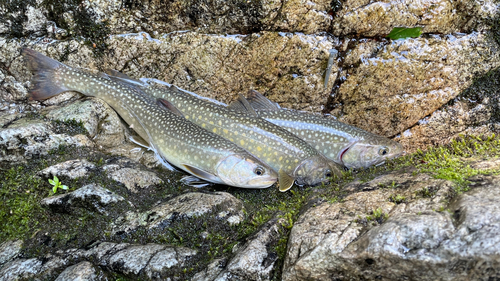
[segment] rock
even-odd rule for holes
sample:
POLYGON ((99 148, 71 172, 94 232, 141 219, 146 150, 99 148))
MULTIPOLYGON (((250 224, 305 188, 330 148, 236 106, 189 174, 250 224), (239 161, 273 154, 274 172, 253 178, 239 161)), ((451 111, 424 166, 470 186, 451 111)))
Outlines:
POLYGON ((203 96, 216 99, 227 104, 236 99, 238 93, 245 93, 250 89, 257 89, 285 107, 314 110, 320 110, 327 101, 330 89, 336 79, 331 77, 327 89, 323 87, 323 76, 330 49, 334 48, 335 39, 326 35, 317 36, 300 34, 264 32, 251 35, 223 36, 202 34, 195 32, 169 34, 161 39, 148 39, 142 36, 114 36, 110 42, 111 48, 116 49, 115 57, 107 61, 108 67, 118 69, 133 77, 146 77, 157 78, 203 96), (156 68, 145 68, 146 65, 154 65, 156 68), (137 56, 141 60, 133 60, 137 56), (133 63, 126 63, 132 59, 133 63))
POLYGON ((150 260, 148 264, 144 269, 145 274, 152 279, 159 279, 164 277, 169 276, 169 272, 172 267, 176 267, 180 268, 185 267, 186 261, 190 259, 197 254, 197 251, 188 248, 182 247, 167 247, 161 251, 156 253, 150 260))
POLYGON ((419 149, 423 150, 430 145, 436 145, 448 143, 451 139, 455 138, 459 135, 489 135, 500 132, 500 103, 497 102, 500 98, 498 90, 500 78, 500 70, 495 69, 475 81, 473 85, 461 93, 447 104, 420 120, 413 126, 396 138, 397 141, 401 143, 406 147, 408 152, 413 152, 419 149))
POLYGON ((136 32, 141 31, 163 33, 196 28, 205 33, 226 33, 231 34, 256 32, 262 30, 285 30, 294 32, 315 33, 328 30, 332 18, 328 13, 330 2, 323 0, 307 1, 271 1, 267 0, 261 1, 240 2, 236 1, 214 1, 197 0, 189 2, 175 1, 161 3, 157 1, 147 2, 136 2, 123 5, 119 2, 97 1, 88 2, 98 16, 96 18, 100 20, 106 20, 110 28, 117 33, 136 32))
POLYGON ((17 256, 22 248, 23 242, 22 240, 12 240, 4 242, 0 245, 0 267, 7 262, 8 262, 17 256))
POLYGON ((412 39, 377 42, 373 40, 361 40, 353 50, 349 51, 340 65, 344 70, 338 75, 346 80, 339 83, 333 101, 335 108, 331 113, 339 118, 339 120, 384 136, 394 136, 406 130, 453 99, 472 84, 473 73, 480 75, 500 66, 500 54, 496 51, 500 46, 486 34, 472 33, 467 35, 451 35, 412 39), (357 65, 350 69, 349 65, 357 65))
POLYGON ((487 28, 492 22, 499 10, 498 4, 493 1, 484 1, 480 3, 473 1, 462 1, 458 2, 438 1, 429 2, 420 0, 414 1, 408 4, 403 2, 394 1, 382 2, 375 2, 363 0, 336 2, 341 7, 338 7, 332 22, 331 32, 337 36, 343 36, 351 34, 356 34, 363 37, 367 37, 384 36, 390 33, 394 27, 422 27, 422 33, 437 33, 448 34, 456 32, 470 32, 474 30, 487 28))
MULTIPOLYGON (((278 256, 271 245, 276 245, 280 237, 279 227, 283 223, 283 219, 279 220, 275 219, 266 223, 259 232, 249 238, 247 243, 240 248, 232 259, 228 263, 224 270, 218 274, 216 278, 210 280, 272 280, 272 271, 276 270, 274 266, 278 258, 278 256)), ((199 281, 202 276, 201 274, 197 277, 199 281)))
MULTIPOLYGON (((451 211, 437 212, 431 209, 436 205, 431 203, 436 198, 446 199, 440 192, 446 190, 446 186, 441 186, 437 192, 433 189, 435 195, 421 194, 414 191, 414 197, 404 199, 408 203, 399 202, 397 207, 384 206, 383 194, 387 186, 377 190, 363 192, 363 184, 357 186, 361 192, 352 194, 346 198, 345 202, 332 204, 324 203, 307 211, 301 216, 292 229, 283 274, 283 280, 303 280, 331 278, 358 279, 362 278, 392 280, 405 276, 418 280, 442 279, 447 280, 462 280, 498 278, 500 272, 496 269, 500 263, 500 251, 497 233, 499 229, 500 210, 494 202, 500 198, 499 176, 492 176, 488 184, 458 196, 450 204, 447 199, 441 201, 441 209, 451 211), (379 220, 365 219, 359 210, 369 210, 378 205, 389 218, 379 220), (431 202, 417 204, 423 200, 431 202), (360 195, 367 199, 357 199, 360 195), (407 207, 398 207, 406 203, 407 207), (420 207, 412 209, 411 205, 420 207)), ((427 180, 408 174, 390 189, 406 191, 418 189, 413 186, 417 183, 427 185, 429 190, 437 185, 432 178, 427 180)), ((368 182, 366 186, 380 185, 382 178, 368 182)))
POLYGON ((190 218, 196 216, 200 216, 208 213, 213 212, 214 208, 221 208, 220 212, 214 215, 232 224, 237 224, 243 220, 243 203, 238 199, 228 193, 222 192, 217 192, 210 194, 195 192, 180 195, 145 212, 139 213, 128 212, 125 217, 121 217, 116 220, 113 227, 113 233, 115 234, 132 231, 140 226, 146 226, 149 228, 163 228, 169 225, 171 221, 177 218, 190 218))
POLYGON ((195 281, 196 281, 216 280, 217 277, 224 269, 225 264, 227 264, 227 261, 223 259, 216 259, 208 265, 206 269, 194 275, 194 277, 190 280, 195 281))
POLYGON ((114 147, 124 142, 125 137, 121 122, 117 114, 110 106, 100 99, 93 98, 88 100, 78 101, 60 108, 52 110, 46 115, 49 119, 63 121, 73 120, 77 122, 82 122, 84 128, 88 131, 89 135, 96 143, 98 145, 105 147, 114 147))
POLYGON ((41 205, 47 207, 56 212, 68 212, 72 209, 81 206, 81 207, 94 209, 102 213, 106 213, 102 206, 104 206, 124 200, 124 198, 96 184, 88 184, 72 192, 46 198, 41 201, 41 205))
POLYGON ((39 271, 42 266, 42 261, 35 258, 30 259, 17 259, 7 263, 0 269, 0 281, 11 281, 22 279, 32 279, 39 271))
POLYGON ((56 134, 52 129, 49 123, 38 120, 21 119, 11 123, 5 128, 0 129, 0 148, 2 152, 0 156, 0 161, 15 162, 21 162, 36 156, 48 154, 52 150, 56 149, 60 146, 67 146, 71 145, 82 146, 87 146, 91 145, 89 140, 85 137, 79 136, 72 137, 64 134, 56 134))
POLYGON ((76 160, 71 160, 51 166, 37 173, 37 175, 46 178, 52 178, 55 176, 61 177, 62 176, 69 177, 70 179, 74 179, 88 176, 88 173, 96 168, 94 164, 89 162, 85 159, 78 159, 76 160))
POLYGON ((131 246, 125 249, 118 252, 109 258, 109 265, 112 270, 125 274, 131 274, 138 275, 140 271, 144 269, 153 256, 154 255, 166 247, 163 245, 152 244, 143 245, 131 246))
POLYGON ((84 261, 72 266, 67 268, 57 277, 56 281, 76 280, 81 281, 90 281, 105 280, 102 278, 98 278, 98 276, 102 276, 100 270, 96 270, 96 269, 89 261, 84 261))
POLYGON ((140 191, 140 189, 146 188, 162 183, 162 181, 155 173, 134 168, 121 167, 115 164, 110 165, 103 166, 103 170, 108 172, 108 177, 112 179, 125 185, 126 188, 132 192, 136 193, 140 191))

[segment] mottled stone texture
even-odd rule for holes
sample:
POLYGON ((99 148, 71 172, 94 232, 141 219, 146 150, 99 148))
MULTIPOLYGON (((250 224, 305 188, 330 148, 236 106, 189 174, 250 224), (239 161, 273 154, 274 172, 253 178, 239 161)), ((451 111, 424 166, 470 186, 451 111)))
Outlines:
POLYGON ((500 253, 498 237, 500 212, 497 204, 493 203, 499 200, 500 188, 498 176, 478 179, 483 184, 471 191, 458 196, 451 202, 447 199, 452 189, 451 182, 426 178, 424 175, 413 176, 409 174, 388 174, 375 179, 367 183, 354 183, 346 188, 361 191, 351 194, 341 203, 325 203, 310 209, 302 215, 293 227, 288 246, 288 252, 284 269, 283 280, 365 279, 394 280, 405 276, 414 280, 475 280, 494 279, 499 277, 500 253), (368 218, 369 213, 379 207, 387 217, 381 221, 368 218), (423 196, 418 191, 426 188, 436 193, 431 196, 423 196), (391 195, 405 196, 403 201, 390 202, 391 195))

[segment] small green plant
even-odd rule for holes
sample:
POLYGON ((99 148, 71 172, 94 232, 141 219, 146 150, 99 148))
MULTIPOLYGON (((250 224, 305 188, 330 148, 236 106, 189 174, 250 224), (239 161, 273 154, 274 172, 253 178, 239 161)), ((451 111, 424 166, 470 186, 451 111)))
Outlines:
POLYGON ((52 190, 54 194, 57 193, 57 190, 60 189, 68 190, 69 189, 68 186, 62 184, 57 177, 58 176, 54 176, 54 178, 48 180, 51 185, 53 185, 53 186, 52 190))
POLYGON ((380 207, 378 208, 372 212, 372 215, 367 216, 366 219, 368 221, 375 221, 379 223, 380 224, 386 220, 389 217, 388 214, 384 214, 383 210, 380 207))
POLYGON ((420 27, 410 28, 400 27, 396 27, 391 30, 391 32, 385 37, 387 37, 394 40, 399 39, 414 38, 418 37, 422 34, 421 29, 420 27))
POLYGON ((398 194, 399 195, 394 194, 389 197, 389 201, 394 203, 396 204, 405 203, 406 201, 406 197, 398 194))

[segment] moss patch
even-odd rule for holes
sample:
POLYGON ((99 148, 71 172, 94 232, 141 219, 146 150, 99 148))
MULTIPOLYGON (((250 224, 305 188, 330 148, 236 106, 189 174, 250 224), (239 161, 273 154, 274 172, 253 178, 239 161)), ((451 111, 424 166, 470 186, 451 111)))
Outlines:
POLYGON ((84 39, 85 44, 92 47, 96 56, 101 56, 107 49, 107 45, 106 41, 108 36, 111 32, 106 22, 96 22, 95 19, 96 18, 95 13, 91 8, 83 5, 84 0, 64 0, 60 1, 56 0, 45 0, 39 5, 48 11, 47 19, 55 22, 58 27, 68 30, 69 34, 73 37, 84 39))

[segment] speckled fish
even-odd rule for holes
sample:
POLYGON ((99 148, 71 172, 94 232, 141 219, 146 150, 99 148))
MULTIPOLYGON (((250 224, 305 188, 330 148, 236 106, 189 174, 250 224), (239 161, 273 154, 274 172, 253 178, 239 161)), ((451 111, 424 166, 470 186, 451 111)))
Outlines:
POLYGON ((228 106, 236 110, 247 111, 254 111, 261 117, 270 122, 284 128, 298 136, 310 144, 321 153, 335 162, 348 168, 365 168, 375 165, 381 165, 387 160, 400 156, 403 152, 403 148, 400 144, 385 137, 379 136, 361 129, 338 121, 333 119, 313 114, 280 108, 277 104, 271 101, 255 90, 250 90, 246 99, 251 108, 242 103, 239 100, 228 106))
POLYGON ((296 136, 281 128, 256 116, 235 111, 198 98, 183 91, 174 86, 166 87, 156 87, 152 85, 147 86, 140 81, 132 79, 118 72, 110 71, 118 80, 126 81, 132 85, 138 86, 143 90, 156 98, 167 107, 171 104, 184 114, 186 118, 202 127, 227 139, 248 151, 277 171, 280 191, 287 191, 295 182, 299 185, 307 185, 312 186, 328 180, 327 178, 340 173, 339 166, 320 154, 311 146, 296 136))
POLYGON ((167 168, 171 168, 169 163, 195 176, 208 182, 246 188, 263 188, 271 186, 277 179, 277 174, 268 166, 244 150, 220 136, 202 129, 184 118, 179 112, 164 109, 156 104, 156 100, 134 88, 111 80, 104 75, 97 75, 72 68, 32 50, 25 48, 22 52, 30 68, 34 74, 33 78, 34 86, 30 92, 31 99, 42 100, 66 91, 76 91, 88 96, 100 98, 110 105, 125 121, 132 128, 143 138, 167 168))

